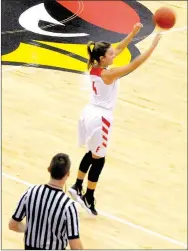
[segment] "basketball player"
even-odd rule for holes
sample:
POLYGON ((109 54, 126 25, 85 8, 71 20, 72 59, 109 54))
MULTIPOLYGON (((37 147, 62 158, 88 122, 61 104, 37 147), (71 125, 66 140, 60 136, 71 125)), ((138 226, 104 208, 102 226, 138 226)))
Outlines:
POLYGON ((160 39, 160 35, 156 36, 148 50, 133 60, 130 64, 120 67, 108 68, 113 62, 114 58, 118 55, 125 49, 132 39, 139 31, 142 27, 142 24, 138 23, 134 27, 132 32, 122 41, 119 44, 115 49, 107 42, 89 42, 87 48, 89 56, 88 67, 90 71, 90 76, 92 88, 92 95, 90 104, 86 105, 78 122, 79 144, 84 146, 86 143, 88 152, 84 156, 81 161, 78 172, 76 183, 68 190, 74 200, 78 201, 88 212, 94 215, 98 215, 95 205, 94 192, 96 188, 99 177, 105 163, 105 158, 113 121, 113 111, 117 97, 118 79, 133 71, 141 65, 152 53, 156 47, 160 39), (82 189, 82 184, 85 176, 88 171, 88 183, 86 192, 83 196, 82 189))
POLYGON ((77 210, 75 206, 75 202, 64 193, 62 189, 69 175, 71 162, 68 155, 62 153, 58 153, 52 159, 48 170, 50 173, 50 181, 46 184, 32 186, 23 194, 13 215, 9 223, 9 229, 24 234, 25 250, 65 250, 69 241, 70 249, 83 249, 83 247, 79 235, 79 226, 77 210), (26 217, 26 224, 22 223, 23 218, 26 217))

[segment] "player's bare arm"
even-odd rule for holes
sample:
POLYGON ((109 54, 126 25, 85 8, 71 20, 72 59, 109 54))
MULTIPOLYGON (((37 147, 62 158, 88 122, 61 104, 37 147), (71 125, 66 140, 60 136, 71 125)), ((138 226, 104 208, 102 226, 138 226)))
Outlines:
POLYGON ((128 45, 132 40, 138 33, 143 26, 141 23, 136 23, 133 28, 132 32, 130 33, 129 34, 126 38, 121 41, 115 49, 115 57, 119 55, 120 53, 124 51, 125 47, 126 49, 128 45))
POLYGON ((136 58, 129 64, 121 67, 115 67, 107 70, 105 69, 102 71, 101 76, 105 84, 110 84, 116 79, 128 74, 133 71, 148 59, 148 58, 152 53, 156 47, 161 37, 161 35, 159 34, 157 34, 154 39, 151 46, 150 47, 147 51, 140 55, 136 58))

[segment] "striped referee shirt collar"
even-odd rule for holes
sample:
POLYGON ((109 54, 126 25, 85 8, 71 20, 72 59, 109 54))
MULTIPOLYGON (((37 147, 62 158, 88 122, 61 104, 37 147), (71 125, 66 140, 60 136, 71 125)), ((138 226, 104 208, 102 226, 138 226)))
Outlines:
POLYGON ((43 185, 51 189, 64 192, 63 189, 64 188, 60 188, 54 187, 48 184, 45 184, 43 185))

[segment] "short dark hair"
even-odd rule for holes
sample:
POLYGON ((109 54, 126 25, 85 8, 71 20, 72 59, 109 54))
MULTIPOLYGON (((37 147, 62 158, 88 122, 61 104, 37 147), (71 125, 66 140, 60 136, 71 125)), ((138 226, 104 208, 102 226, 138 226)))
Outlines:
POLYGON ((52 178, 58 180, 62 179, 69 171, 70 169, 71 163, 70 159, 68 155, 63 153, 57 153, 52 159, 50 165, 48 169, 50 173, 52 178))

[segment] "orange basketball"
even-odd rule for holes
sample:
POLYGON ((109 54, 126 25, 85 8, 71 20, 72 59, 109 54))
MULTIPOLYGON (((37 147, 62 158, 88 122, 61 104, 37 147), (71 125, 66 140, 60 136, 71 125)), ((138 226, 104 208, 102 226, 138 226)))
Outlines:
POLYGON ((161 28, 165 29, 169 29, 173 27, 176 21, 176 16, 175 12, 171 9, 166 7, 162 7, 160 8, 155 12, 153 17, 155 24, 159 26, 161 28))

